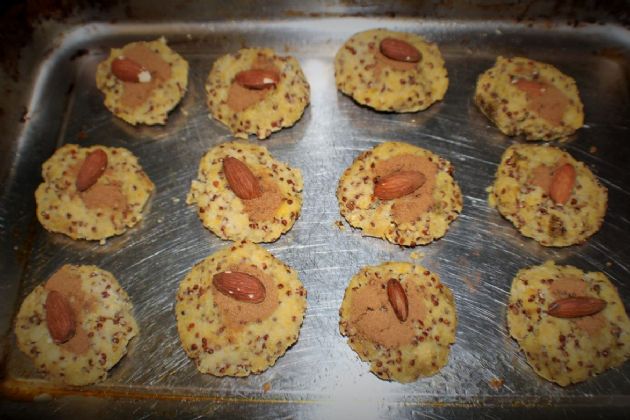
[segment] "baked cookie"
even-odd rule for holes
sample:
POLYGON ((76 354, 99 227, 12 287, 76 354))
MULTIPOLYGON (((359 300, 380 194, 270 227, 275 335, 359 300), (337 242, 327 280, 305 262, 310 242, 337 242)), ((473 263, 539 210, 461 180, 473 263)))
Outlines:
POLYGON ((581 127, 584 119, 583 108, 575 80, 561 72, 551 65, 520 57, 506 58, 499 56, 494 66, 479 76, 476 87, 475 102, 483 113, 505 134, 511 136, 523 134, 527 140, 551 140, 567 137, 581 127))
POLYGON ((199 371, 217 376, 244 376, 264 371, 275 363, 298 338, 306 306, 306 292, 295 271, 277 259, 262 247, 243 240, 221 250, 196 264, 180 284, 177 296, 176 309, 177 325, 183 348, 189 357, 193 359, 199 371))
POLYGON ((436 44, 426 42, 423 38, 415 34, 391 31, 384 29, 376 29, 355 34, 340 48, 335 57, 335 78, 338 89, 359 103, 379 111, 414 112, 426 109, 435 102, 443 99, 448 87, 448 76, 441 54, 436 44))
POLYGON ((278 56, 273 49, 248 48, 239 50, 235 55, 223 55, 214 64, 206 82, 207 102, 211 115, 230 129, 235 137, 246 138, 250 134, 254 134, 260 139, 265 139, 274 132, 293 125, 300 119, 310 99, 310 87, 297 60, 291 56, 278 56))
POLYGON ((489 188, 489 203, 491 207, 496 207, 503 216, 513 223, 520 233, 537 241, 542 245, 558 247, 581 243, 600 229, 607 207, 607 190, 598 181, 586 165, 576 160, 566 152, 554 147, 536 145, 518 144, 510 147, 505 151, 497 171, 494 184, 489 188))
POLYGON ((450 347, 454 342, 457 320, 452 291, 440 282, 439 277, 420 265, 397 262, 387 262, 380 265, 363 267, 349 282, 340 310, 340 333, 348 338, 348 343, 361 359, 370 363, 372 372, 382 379, 393 380, 404 383, 415 381, 420 377, 431 376, 447 364, 450 347))
POLYGON ((583 381, 610 368, 619 366, 630 357, 630 322, 616 289, 604 274, 599 272, 585 273, 576 267, 555 265, 554 261, 548 261, 544 264, 520 270, 512 282, 507 317, 508 328, 511 335, 518 342, 526 357, 528 363, 539 376, 563 386, 583 381))
POLYGON ((352 226, 362 229, 364 235, 378 237, 400 245, 411 246, 429 243, 445 234, 450 223, 457 218, 462 209, 462 197, 459 187, 452 176, 453 168, 449 162, 427 150, 401 142, 385 142, 361 154, 343 174, 338 184, 337 195, 341 214, 352 226))
POLYGON ((188 64, 182 57, 167 46, 166 41, 163 37, 154 41, 146 42, 135 42, 128 44, 122 48, 115 48, 111 50, 109 57, 98 65, 96 73, 96 82, 98 89, 102 91, 105 96, 104 105, 115 115, 132 125, 140 123, 148 125, 165 124, 168 114, 179 102, 186 92, 188 79, 188 64))
POLYGON ((222 143, 209 150, 201 159, 197 179, 193 180, 187 199, 187 204, 197 204, 198 214, 204 225, 222 239, 233 240, 246 239, 253 242, 272 242, 291 229, 301 212, 303 180, 300 171, 274 159, 265 147, 240 141, 222 143))
POLYGON ((104 380, 108 371, 126 354, 129 341, 139 332, 132 311, 133 307, 126 293, 111 273, 94 266, 64 265, 47 280, 45 284, 37 286, 24 300, 17 315, 15 328, 18 348, 32 359, 37 368, 55 381, 71 385, 85 385, 104 380))
POLYGON ((142 211, 155 186, 141 168, 136 157, 128 149, 94 146, 85 148, 72 144, 67 144, 60 148, 43 165, 42 175, 45 181, 36 189, 37 217, 44 228, 50 231, 64 234, 74 239, 103 240, 108 237, 121 234, 142 220, 142 211))

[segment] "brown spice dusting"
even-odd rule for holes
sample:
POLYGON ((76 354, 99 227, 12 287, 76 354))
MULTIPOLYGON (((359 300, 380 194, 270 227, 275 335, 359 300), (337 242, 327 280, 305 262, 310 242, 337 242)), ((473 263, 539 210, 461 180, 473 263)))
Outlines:
POLYGON ((570 297, 585 296, 587 288, 587 283, 581 278, 573 276, 566 276, 554 280, 549 287, 552 294, 557 299, 562 299, 570 297))
POLYGON ((569 104, 569 100, 564 93, 550 83, 534 81, 530 81, 526 79, 519 79, 516 83, 517 88, 525 92, 528 104, 528 109, 554 125, 558 125, 562 122, 562 118, 569 104))
POLYGON ((127 210, 127 201, 120 185, 118 184, 111 184, 97 183, 85 191, 80 193, 81 198, 85 204, 87 208, 91 209, 98 208, 108 208, 123 211, 127 210))
MULTIPOLYGON (((234 81, 233 80, 228 91, 227 106, 235 112, 240 112, 250 107, 263 100, 273 89, 273 87, 258 90, 245 88, 234 81)), ((262 56, 258 56, 256 60, 252 65, 251 69, 256 69, 273 71, 280 74, 279 70, 275 65, 272 59, 262 56)))
POLYGON ((587 316, 573 319, 572 321, 580 328, 587 332, 591 336, 595 336, 599 334, 606 326, 607 320, 601 312, 591 316, 587 316))
POLYGON ((86 332, 81 326, 84 315, 92 309, 94 301, 85 295, 81 288, 81 279, 79 275, 75 273, 70 265, 65 265, 49 278, 44 286, 46 290, 59 292, 68 300, 76 317, 77 322, 77 326, 75 334, 70 340, 60 345, 63 349, 76 354, 85 354, 89 348, 90 341, 86 332))
POLYGON ((400 282, 407 295, 409 306, 409 315, 405 323, 399 321, 390 305, 386 289, 386 284, 388 279, 372 276, 364 286, 351 292, 352 296, 349 319, 349 324, 354 326, 359 334, 372 341, 389 348, 396 348, 413 342, 415 334, 414 326, 425 319, 427 312, 424 302, 426 298, 421 289, 409 278, 400 282))
POLYGON ((262 193, 259 197, 248 200, 242 200, 245 209, 251 221, 255 223, 272 220, 282 202, 282 196, 279 187, 270 176, 265 175, 259 178, 260 185, 262 193))
POLYGON ((121 104, 128 108, 135 108, 145 103, 150 96, 153 90, 171 77, 171 67, 160 55, 142 44, 136 44, 123 49, 123 56, 136 62, 149 71, 152 77, 150 82, 144 83, 123 82, 123 93, 121 97, 121 104))
POLYGON ((438 166, 426 157, 424 157, 407 154, 393 157, 386 160, 377 162, 374 168, 374 173, 375 177, 383 177, 395 172, 412 170, 422 172, 426 179, 422 186, 412 193, 402 197, 395 199, 392 208, 392 216, 395 223, 402 223, 413 222, 419 219, 424 213, 430 209, 433 204, 433 192, 435 185, 438 166))
POLYGON ((277 289, 272 278, 256 267, 242 263, 228 268, 227 271, 238 272, 242 272, 253 276, 259 279, 266 289, 266 297, 263 302, 255 304, 251 303, 241 302, 224 295, 213 286, 212 289, 214 300, 218 307, 224 324, 229 328, 234 329, 239 329, 245 324, 252 322, 259 322, 269 317, 275 310, 278 306, 279 302, 277 289))

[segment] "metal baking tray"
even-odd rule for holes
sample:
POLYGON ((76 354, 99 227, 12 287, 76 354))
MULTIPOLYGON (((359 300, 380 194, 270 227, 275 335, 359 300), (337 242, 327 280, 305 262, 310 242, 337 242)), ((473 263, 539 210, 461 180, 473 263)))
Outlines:
POLYGON ((618 289, 626 307, 630 309, 630 196, 629 192, 630 130, 630 31, 617 24, 568 25, 530 22, 328 15, 288 14, 276 19, 243 19, 202 22, 96 22, 71 24, 59 37, 45 42, 34 35, 34 42, 54 45, 35 69, 24 94, 29 96, 16 137, 1 139, 4 162, 0 208, 1 331, 4 335, 2 393, 7 414, 83 412, 96 418, 147 410, 155 413, 274 417, 284 415, 306 418, 379 417, 421 414, 450 417, 530 412, 550 414, 622 413, 630 407, 630 362, 579 385, 562 388, 538 378, 506 330, 506 303, 512 278, 519 269, 551 259, 587 270, 604 272, 618 289), (245 46, 269 47, 298 58, 311 86, 311 103, 299 122, 261 142, 275 157, 303 170, 305 183, 303 212, 291 231, 265 248, 297 270, 308 292, 308 306, 298 342, 266 372, 245 378, 217 378, 199 373, 180 347, 173 308, 178 284, 195 263, 228 244, 206 230, 184 200, 202 154, 210 147, 233 138, 224 126, 208 118, 203 85, 214 59, 245 46), (589 165, 609 191, 609 208, 602 229, 583 245, 559 249, 545 248, 522 236, 487 203, 487 192, 503 150, 523 139, 506 137, 486 120, 471 101, 477 76, 492 65, 497 55, 521 55, 553 64, 576 79, 585 108, 586 125, 560 146, 589 165), (82 388, 63 388, 46 382, 16 346, 11 324, 23 297, 64 263, 95 264, 113 273, 131 296, 141 333, 104 383, 82 388), (360 267, 392 260, 417 262, 437 273, 454 292, 458 318, 457 337, 447 365, 437 375, 406 385, 379 380, 347 345, 338 331, 338 311, 347 283, 360 267), (341 219, 334 192, 340 175, 359 153, 387 140, 401 140, 433 151, 451 161, 464 196, 464 210, 443 238, 427 246, 406 249, 334 224, 341 219), (128 147, 157 186, 141 224, 124 235, 99 243, 73 240, 44 231, 35 218, 33 191, 41 181, 40 166, 56 148, 65 143, 128 147), (417 33, 438 44, 446 62, 450 83, 445 99, 423 112, 408 114, 380 113, 360 106, 334 88, 333 55, 352 33, 378 27, 417 33), (164 127, 131 127, 108 113, 95 86, 95 68, 111 47, 161 36, 190 63, 189 90, 164 127))

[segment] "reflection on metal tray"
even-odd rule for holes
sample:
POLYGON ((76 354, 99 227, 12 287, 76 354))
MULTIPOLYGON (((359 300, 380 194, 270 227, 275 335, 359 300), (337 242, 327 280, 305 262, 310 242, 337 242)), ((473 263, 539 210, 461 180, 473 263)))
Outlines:
MULTIPOLYGON (((40 394, 143 398, 138 406, 158 409, 171 400, 224 402, 196 412, 225 415, 249 402, 285 402, 273 408, 250 407, 252 415, 299 412, 313 418, 348 412, 357 417, 411 413, 417 407, 451 406, 453 416, 468 407, 489 406, 630 406, 630 363, 579 385, 563 389, 536 377, 505 327, 506 305, 511 280, 519 268, 553 259, 589 270, 603 271, 617 285, 625 305, 630 308, 630 248, 624 240, 630 233, 630 201, 626 166, 630 150, 627 140, 630 117, 627 70, 630 32, 593 25, 568 31, 564 28, 530 28, 512 23, 497 23, 363 18, 325 18, 317 19, 229 22, 205 24, 92 24, 75 28, 42 67, 33 86, 36 102, 13 164, 17 171, 8 181, 15 194, 0 204, 6 222, 32 224, 29 242, 18 242, 5 234, 2 251, 19 257, 24 271, 11 270, 17 297, 10 303, 13 312, 30 291, 64 263, 95 264, 113 273, 131 296, 141 331, 128 354, 111 372, 107 381, 82 390, 60 389, 41 381, 30 361, 16 349, 14 334, 10 331, 4 390, 16 397, 40 394), (215 58, 244 46, 269 46, 298 58, 311 85, 312 102, 297 125, 272 135, 264 144, 277 158, 301 169, 305 180, 303 213, 292 230, 274 243, 263 246, 296 270, 308 291, 308 306, 299 341, 267 372, 245 378, 217 378, 199 374, 180 346, 173 308, 178 284, 194 263, 227 244, 203 228, 193 209, 185 204, 186 194, 202 154, 209 148, 232 137, 225 128, 207 117, 203 84, 215 58), (545 248, 523 237, 486 202, 486 189, 490 184, 503 150, 519 140, 505 137, 483 117, 471 101, 478 74, 492 65, 497 55, 522 55, 553 64, 576 79, 585 106, 586 126, 561 147, 589 165, 609 190, 609 209, 602 230, 583 245, 560 249, 545 248), (377 379, 349 348, 338 332, 338 311, 347 282, 361 267, 390 260, 416 261, 437 273, 454 292, 458 314, 457 338, 446 367, 435 376, 404 385, 377 379), (413 250, 361 235, 359 231, 334 226, 340 217, 335 196, 336 183, 343 170, 361 152, 385 140, 401 140, 433 151, 451 161, 464 195, 464 210, 443 239, 413 250), (45 231, 34 220, 33 192, 40 180, 40 165, 61 143, 100 144, 126 147, 136 155, 157 187, 141 225, 105 244, 77 242, 45 231), (445 99, 424 112, 409 114, 379 113, 358 105, 335 89, 333 56, 345 39, 356 32, 378 27, 415 32, 440 45, 451 81, 445 99), (112 116, 105 108, 94 81, 95 67, 111 47, 139 39, 153 39, 162 35, 190 63, 189 92, 164 127, 131 127, 112 116), (14 200, 27 204, 28 212, 16 214, 14 200), (68 102, 58 101, 71 86, 68 102), (497 378, 505 382, 497 390, 492 386, 497 378), (412 251, 422 254, 421 260, 412 260, 412 251), (77 50, 85 53, 68 60, 77 50)), ((82 407, 86 402, 64 399, 63 407, 82 407)))

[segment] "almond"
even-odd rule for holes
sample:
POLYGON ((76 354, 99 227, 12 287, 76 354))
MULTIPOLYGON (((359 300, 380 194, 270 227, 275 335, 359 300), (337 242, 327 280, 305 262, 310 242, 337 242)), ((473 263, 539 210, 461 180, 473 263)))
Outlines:
POLYGON ((572 165, 567 163, 558 168, 554 173, 551 184, 549 193, 553 201, 559 204, 565 204, 571 195, 576 181, 576 172, 572 165))
POLYGON ((409 194, 421 187, 426 181, 424 174, 418 171, 398 171, 381 178, 376 183, 374 189, 374 195, 381 200, 390 200, 404 196, 409 194))
POLYGON ((146 83, 151 81, 151 73, 138 63, 128 58, 122 57, 118 57, 111 62, 111 72, 120 80, 125 82, 140 83, 138 82, 146 83))
POLYGON ((245 163, 238 159, 233 157, 225 157, 223 160, 223 170, 229 185, 232 190, 239 198, 248 200, 256 198, 263 194, 258 180, 245 163))
POLYGON ((603 310, 607 305, 606 301, 598 298, 586 297, 572 297, 558 300, 552 303, 547 311, 550 316, 561 318, 573 318, 587 316, 596 314, 603 310))
POLYGON ((94 150, 88 154, 79 170, 76 180, 76 189, 81 192, 88 189, 97 182, 107 168, 108 162, 107 154, 100 148, 94 150))
POLYGON ((515 83, 517 88, 522 91, 526 93, 527 96, 532 97, 538 97, 543 96, 546 92, 547 88, 546 84, 540 82, 523 79, 518 79, 515 83))
POLYGON ((237 74, 235 78, 236 83, 243 87, 250 89, 259 90, 275 86, 280 80, 279 74, 275 71, 259 69, 252 69, 250 70, 242 71, 237 74))
POLYGON ((213 284, 217 290, 223 294, 241 302, 254 303, 259 303, 265 300, 266 292, 265 287, 259 279, 246 273, 240 272, 233 272, 227 271, 218 273, 213 276, 213 284))
POLYGON ((420 61, 422 57, 420 51, 410 44, 402 40, 391 38, 384 38, 380 43, 380 50, 383 55, 393 60, 405 62, 415 63, 420 61))
POLYGON ((76 324, 74 312, 67 299, 62 293, 55 291, 50 291, 47 296, 45 304, 47 328, 54 342, 58 344, 64 343, 74 336, 76 329, 76 324))
POLYGON ((397 279, 392 278, 387 281, 387 291, 389 302, 393 309, 396 316, 401 322, 405 322, 408 316, 408 303, 407 296, 401 284, 397 279))

